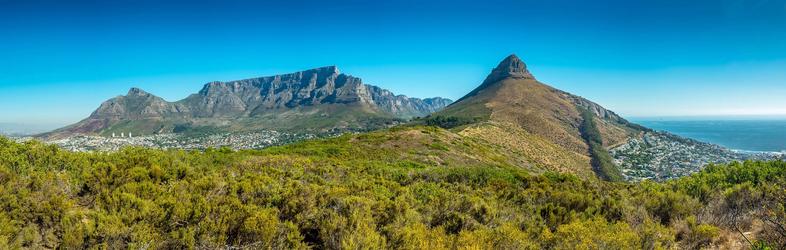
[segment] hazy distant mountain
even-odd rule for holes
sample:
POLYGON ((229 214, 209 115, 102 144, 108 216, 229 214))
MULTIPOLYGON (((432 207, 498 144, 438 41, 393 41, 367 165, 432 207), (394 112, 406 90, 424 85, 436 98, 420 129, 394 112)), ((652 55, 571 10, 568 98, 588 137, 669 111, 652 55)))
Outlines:
POLYGON ((23 123, 0 123, 0 135, 22 136, 26 136, 31 135, 42 133, 57 128, 63 125, 58 124, 40 123, 33 124, 23 123))
POLYGON ((364 84, 360 78, 340 73, 334 65, 288 74, 226 82, 212 82, 205 85, 199 92, 179 101, 170 102, 137 88, 130 89, 127 95, 113 98, 105 102, 87 118, 78 123, 50 133, 45 136, 59 137, 75 134, 101 134, 120 133, 151 134, 177 132, 210 131, 246 131, 258 129, 267 129, 316 132, 334 129, 356 129, 365 130, 379 127, 416 116, 425 116, 450 104, 451 100, 439 97, 423 99, 405 97, 375 86, 364 84))

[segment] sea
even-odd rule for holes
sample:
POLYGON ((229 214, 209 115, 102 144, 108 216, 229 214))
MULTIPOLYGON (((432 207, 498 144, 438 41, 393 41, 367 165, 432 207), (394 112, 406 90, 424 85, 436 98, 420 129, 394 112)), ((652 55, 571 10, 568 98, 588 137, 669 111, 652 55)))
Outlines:
POLYGON ((660 131, 664 131, 696 140, 720 145, 735 150, 753 152, 773 152, 786 153, 786 118, 756 118, 734 117, 699 118, 661 118, 634 118, 630 120, 641 125, 660 131))

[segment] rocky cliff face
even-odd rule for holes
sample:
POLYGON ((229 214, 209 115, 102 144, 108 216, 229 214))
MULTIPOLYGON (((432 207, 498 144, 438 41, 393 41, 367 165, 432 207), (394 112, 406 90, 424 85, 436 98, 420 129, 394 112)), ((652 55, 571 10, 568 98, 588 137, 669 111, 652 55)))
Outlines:
POLYGON ((375 86, 364 84, 360 78, 340 73, 334 65, 295 73, 227 82, 213 82, 206 84, 201 91, 177 103, 188 108, 192 115, 198 117, 217 117, 250 116, 266 112, 266 110, 291 108, 324 104, 355 104, 390 114, 400 118, 407 118, 426 115, 444 107, 452 101, 442 98, 418 99, 394 94, 387 90, 375 86))
POLYGON ((401 95, 395 95, 390 91, 374 86, 368 85, 368 91, 374 105, 380 109, 395 115, 398 117, 407 118, 424 116, 442 109, 451 103, 452 103, 452 100, 439 97, 422 99, 409 97, 401 95))
MULTIPOLYGON (((211 119, 228 120, 259 117, 268 117, 273 113, 289 112, 287 116, 302 116, 296 113, 303 109, 320 110, 318 116, 330 118, 330 112, 362 111, 363 116, 386 117, 393 119, 406 119, 419 116, 424 116, 443 108, 453 101, 440 97, 424 99, 412 98, 401 95, 396 95, 389 91, 375 86, 364 84, 360 78, 340 73, 336 66, 329 66, 294 73, 226 82, 209 82, 197 93, 177 102, 169 102, 137 88, 132 88, 127 95, 113 98, 105 102, 89 117, 81 122, 60 130, 65 133, 97 133, 119 123, 144 120, 148 121, 175 120, 179 123, 190 122, 194 120, 207 121, 211 119), (326 111, 319 108, 328 105, 332 107, 326 111)), ((167 132, 166 124, 161 124, 162 128, 154 132, 167 132)))
POLYGON ((212 82, 205 85, 202 90, 177 103, 192 107, 191 114, 197 117, 248 116, 270 109, 292 108, 300 106, 317 105, 324 103, 348 103, 357 102, 363 104, 368 104, 365 100, 367 94, 360 79, 339 73, 336 67, 331 66, 288 74, 226 82, 212 82))

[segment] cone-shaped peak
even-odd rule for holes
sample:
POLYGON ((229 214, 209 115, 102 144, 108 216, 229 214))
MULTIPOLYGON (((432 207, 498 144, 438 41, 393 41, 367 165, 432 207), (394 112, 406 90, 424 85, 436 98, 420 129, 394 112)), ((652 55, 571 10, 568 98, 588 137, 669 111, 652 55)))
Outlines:
POLYGON ((496 68, 492 72, 489 76, 489 78, 493 78, 495 81, 503 79, 508 77, 519 78, 534 79, 534 77, 527 69, 526 65, 519 57, 514 54, 511 54, 500 62, 496 68))
POLYGON ((141 89, 136 87, 131 87, 133 88, 130 88, 127 94, 129 96, 144 96, 151 95, 145 91, 141 89))
POLYGON ((481 85, 463 97, 459 99, 456 103, 475 95, 484 89, 508 78, 521 79, 535 79, 533 75, 528 71, 526 65, 519 57, 514 54, 511 54, 505 58, 498 64, 481 84, 481 85))

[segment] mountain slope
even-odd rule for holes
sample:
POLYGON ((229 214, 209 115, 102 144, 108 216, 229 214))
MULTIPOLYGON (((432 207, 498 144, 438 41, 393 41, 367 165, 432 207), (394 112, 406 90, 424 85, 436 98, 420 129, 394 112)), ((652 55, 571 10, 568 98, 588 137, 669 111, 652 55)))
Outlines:
POLYGON ((544 162, 552 168, 580 174, 593 170, 590 162, 597 157, 592 154, 591 144, 588 140, 588 131, 582 131, 583 123, 588 117, 592 119, 591 123, 596 129, 600 148, 623 143, 648 129, 630 123, 616 114, 589 100, 554 88, 537 81, 518 57, 512 54, 504 59, 492 71, 480 86, 443 110, 432 115, 429 119, 451 119, 463 124, 471 124, 462 130, 481 130, 481 132, 466 133, 513 150, 525 151, 534 139, 551 145, 540 147, 561 148, 561 160, 543 160, 547 156, 533 153, 529 157, 544 162), (494 137, 487 138, 487 134, 498 134, 494 137), (586 111, 591 115, 586 117, 581 114, 586 111))
POLYGON ((364 84, 360 78, 340 73, 334 65, 288 74, 226 82, 212 82, 207 84, 197 93, 177 102, 169 102, 137 88, 132 88, 127 95, 113 98, 105 102, 87 118, 73 125, 45 135, 49 137, 59 137, 75 134, 97 134, 108 135, 112 133, 157 134, 161 133, 199 131, 242 131, 264 129, 317 132, 335 129, 362 130, 377 128, 408 118, 427 115, 448 105, 452 100, 437 97, 425 99, 409 98, 375 86, 364 84))
POLYGON ((526 159, 528 163, 547 169, 584 176, 596 175, 605 180, 640 180, 644 179, 665 180, 691 174, 700 170, 708 163, 725 163, 741 160, 762 160, 782 158, 776 154, 755 154, 735 152, 716 145, 700 142, 653 130, 627 121, 612 111, 606 109, 598 104, 576 95, 556 89, 540 82, 531 74, 524 63, 516 55, 511 55, 500 62, 477 88, 443 110, 421 120, 427 124, 451 128, 459 134, 496 146, 503 151, 512 152, 526 159))

